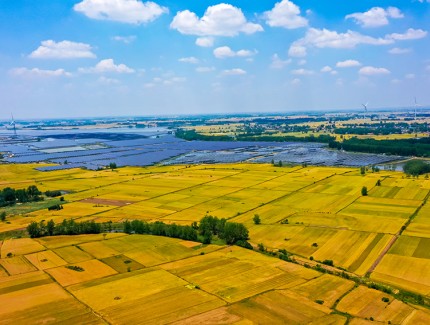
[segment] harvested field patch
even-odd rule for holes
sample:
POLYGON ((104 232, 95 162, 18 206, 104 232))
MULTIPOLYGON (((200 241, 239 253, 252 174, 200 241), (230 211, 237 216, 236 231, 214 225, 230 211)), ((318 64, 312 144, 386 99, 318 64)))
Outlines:
POLYGON ((312 301, 317 301, 315 300, 323 301, 323 305, 331 308, 337 299, 339 298, 349 290, 353 288, 355 284, 351 281, 327 274, 324 275, 292 288, 288 289, 303 296, 312 301))
POLYGON ((0 245, 1 251, 1 258, 5 258, 9 254, 18 255, 22 255, 31 253, 39 251, 45 250, 45 247, 41 245, 36 241, 32 239, 28 238, 21 238, 17 239, 14 238, 3 241, 2 247, 0 245))
POLYGON ((52 276, 63 286, 68 286, 74 284, 79 283, 112 275, 117 273, 115 270, 103 263, 98 260, 90 260, 79 263, 74 264, 71 266, 76 266, 83 269, 83 271, 77 271, 67 268, 63 266, 46 270, 46 272, 52 276))
POLYGON ((129 205, 135 203, 135 201, 114 200, 113 199, 109 200, 109 199, 96 198, 92 197, 94 198, 88 198, 80 201, 80 202, 92 204, 106 205, 113 206, 124 206, 129 205))
POLYGON ((414 308, 399 301, 394 299, 388 294, 361 286, 359 286, 341 300, 337 307, 339 311, 347 312, 354 316, 370 319, 370 316, 377 321, 383 322, 387 322, 389 321, 394 324, 400 324, 413 312, 414 308), (384 302, 382 298, 388 298, 388 302, 384 302))
POLYGON ((101 261, 109 266, 119 273, 122 273, 129 272, 144 268, 144 266, 129 258, 124 256, 125 255, 119 255, 115 256, 109 257, 102 259, 101 260, 101 261))
POLYGON ((37 269, 23 256, 15 256, 8 258, 0 259, 0 264, 10 275, 14 275, 31 272, 35 271, 37 269))
POLYGON ((60 257, 52 251, 48 250, 50 251, 46 251, 25 255, 26 259, 30 261, 37 269, 42 270, 60 266, 65 265, 68 263, 65 261, 60 257))

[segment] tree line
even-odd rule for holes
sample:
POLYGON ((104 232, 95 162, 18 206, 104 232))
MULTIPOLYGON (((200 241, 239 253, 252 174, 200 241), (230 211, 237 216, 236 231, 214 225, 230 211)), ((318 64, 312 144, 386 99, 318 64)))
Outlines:
POLYGON ((239 134, 235 136, 221 135, 206 135, 198 133, 195 129, 188 130, 182 129, 177 129, 175 133, 176 137, 189 141, 195 140, 208 141, 250 141, 257 142, 255 141, 274 142, 309 142, 328 143, 335 140, 335 137, 328 135, 323 135, 315 136, 312 134, 308 136, 302 137, 291 136, 289 135, 280 136, 265 134, 260 135, 250 134, 239 134))
POLYGON ((30 223, 27 227, 27 231, 31 238, 36 238, 48 236, 67 235, 93 234, 97 234, 103 231, 109 231, 109 226, 112 230, 112 223, 96 223, 95 221, 91 221, 77 222, 72 219, 67 220, 65 219, 60 223, 55 223, 51 218, 47 223, 43 220, 38 223, 34 221, 30 223))
MULTIPOLYGON (((252 247, 247 241, 249 238, 249 233, 247 228, 243 224, 232 222, 212 216, 206 216, 201 219, 199 223, 195 222, 191 225, 187 225, 167 224, 159 221, 153 222, 148 222, 140 220, 125 221, 121 224, 115 226, 115 231, 121 231, 128 234, 145 234, 157 236, 162 236, 200 242, 206 244, 210 244, 214 238, 223 239, 227 245, 236 245, 252 249, 252 247)), ((100 223, 93 221, 76 222, 72 219, 64 220, 60 223, 55 223, 52 219, 49 221, 31 222, 27 227, 27 231, 31 238, 35 238, 47 236, 66 235, 93 234, 113 231, 114 226, 112 222, 100 223)))
POLYGON ((365 139, 359 139, 354 137, 347 140, 339 141, 333 140, 329 142, 329 147, 335 149, 341 149, 346 151, 350 151, 372 153, 382 153, 394 155, 429 157, 430 155, 430 138, 410 139, 385 140, 365 139))
POLYGON ((26 189, 16 189, 9 187, 7 187, 0 191, 0 207, 3 207, 16 204, 17 202, 21 203, 41 201, 43 200, 42 193, 35 185, 31 185, 26 189))
POLYGON ((249 239, 249 233, 247 229, 243 224, 232 222, 212 216, 206 216, 201 219, 199 223, 195 222, 191 226, 186 225, 168 224, 158 221, 152 223, 140 220, 124 221, 123 226, 123 232, 130 234, 147 234, 159 236, 163 236, 201 242, 205 244, 210 244, 215 237, 225 241, 229 245, 236 245, 250 248, 250 244, 246 241, 249 239))

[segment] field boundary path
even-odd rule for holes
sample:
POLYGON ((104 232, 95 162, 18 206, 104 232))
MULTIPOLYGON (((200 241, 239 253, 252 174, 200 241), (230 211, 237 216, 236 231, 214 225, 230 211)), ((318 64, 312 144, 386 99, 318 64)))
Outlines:
POLYGON ((407 228, 412 221, 427 202, 430 196, 430 191, 429 191, 424 199, 422 203, 416 210, 409 218, 399 231, 399 232, 394 235, 394 236, 389 242, 369 269, 366 274, 371 274, 376 268, 384 257, 402 234, 407 228))

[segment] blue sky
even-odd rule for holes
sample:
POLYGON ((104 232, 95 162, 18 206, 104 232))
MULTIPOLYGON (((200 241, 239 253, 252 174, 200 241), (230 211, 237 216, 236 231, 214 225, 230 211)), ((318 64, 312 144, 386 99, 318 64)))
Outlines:
POLYGON ((369 102, 369 109, 412 106, 415 96, 421 106, 430 105, 430 0, 352 1, 338 0, 294 1, 164 1, 148 2, 136 0, 2 0, 0 6, 0 118, 9 118, 12 111, 17 119, 49 117, 82 117, 89 116, 264 112, 284 112, 312 110, 351 109, 360 107, 362 102, 369 102))

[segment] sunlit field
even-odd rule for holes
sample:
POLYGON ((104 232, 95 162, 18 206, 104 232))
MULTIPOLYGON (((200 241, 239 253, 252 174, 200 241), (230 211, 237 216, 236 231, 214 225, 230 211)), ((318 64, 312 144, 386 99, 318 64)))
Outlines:
MULTIPOLYGON (((0 313, 3 320, 12 319, 22 323, 47 319, 70 323, 76 322, 128 324, 137 322, 152 323, 249 323, 258 319, 262 324, 279 322, 333 324, 359 324, 371 318, 375 321, 396 324, 425 324, 430 322, 430 311, 399 301, 392 295, 360 285, 351 280, 319 272, 308 267, 328 260, 332 261, 334 269, 342 270, 353 276, 369 278, 379 283, 421 295, 427 300, 430 295, 430 255, 428 250, 430 237, 429 202, 430 180, 424 177, 410 178, 401 172, 367 171, 363 176, 357 168, 279 166, 257 164, 231 164, 225 165, 162 166, 94 171, 77 169, 47 172, 34 171, 35 165, 1 165, 0 181, 3 187, 24 188, 34 184, 43 192, 47 190, 60 190, 64 192, 63 210, 49 211, 32 203, 25 209, 7 209, 6 221, 0 223, 0 229, 4 238, 0 246, 0 303, 5 306, 0 313), (22 230, 32 221, 73 219, 77 221, 118 222, 135 219, 187 225, 198 221, 206 214, 244 224, 249 230, 251 245, 263 244, 268 251, 286 250, 301 263, 295 264, 243 248, 203 244, 162 237, 116 233, 89 235, 45 237, 37 239, 13 238, 13 231, 22 230), (367 187, 367 196, 362 195, 362 187, 367 187), (255 215, 260 217, 260 225, 254 222, 255 215)), ((52 203, 59 199, 45 199, 52 203)))

